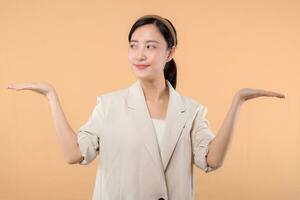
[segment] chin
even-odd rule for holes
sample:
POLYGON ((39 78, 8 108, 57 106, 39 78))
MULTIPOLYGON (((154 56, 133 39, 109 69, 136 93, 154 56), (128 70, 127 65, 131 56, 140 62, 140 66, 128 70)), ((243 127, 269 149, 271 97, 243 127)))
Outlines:
POLYGON ((147 74, 135 73, 135 77, 142 80, 151 80, 151 77, 148 75, 147 74))

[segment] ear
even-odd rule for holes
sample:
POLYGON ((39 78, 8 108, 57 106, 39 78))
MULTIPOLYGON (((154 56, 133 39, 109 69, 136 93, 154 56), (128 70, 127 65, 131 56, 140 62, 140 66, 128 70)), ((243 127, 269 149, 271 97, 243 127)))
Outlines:
POLYGON ((175 46, 171 46, 173 47, 169 50, 169 55, 168 55, 166 63, 167 62, 168 62, 172 59, 175 52, 176 47, 175 46))

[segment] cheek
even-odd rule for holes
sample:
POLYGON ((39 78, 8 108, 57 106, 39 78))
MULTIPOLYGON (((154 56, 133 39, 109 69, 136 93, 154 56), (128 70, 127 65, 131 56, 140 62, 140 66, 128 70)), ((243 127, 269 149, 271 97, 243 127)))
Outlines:
POLYGON ((162 52, 157 51, 155 52, 153 52, 149 54, 148 58, 152 60, 154 62, 158 64, 164 62, 164 58, 162 54, 160 53, 162 52))
POLYGON ((165 62, 165 58, 164 55, 160 54, 156 55, 155 61, 156 59, 156 64, 160 66, 160 68, 163 68, 165 64, 166 60, 165 62))
POLYGON ((132 60, 133 56, 133 54, 129 49, 128 52, 128 59, 129 61, 132 60))
MULTIPOLYGON (((155 66, 165 65, 164 64, 165 60, 164 59, 164 55, 159 51, 152 51, 150 52, 151 51, 147 52, 145 56, 146 56, 147 60, 146 58, 147 61, 155 66)), ((129 50, 128 53, 128 61, 132 63, 136 62, 135 61, 135 54, 137 54, 133 51, 129 50)))

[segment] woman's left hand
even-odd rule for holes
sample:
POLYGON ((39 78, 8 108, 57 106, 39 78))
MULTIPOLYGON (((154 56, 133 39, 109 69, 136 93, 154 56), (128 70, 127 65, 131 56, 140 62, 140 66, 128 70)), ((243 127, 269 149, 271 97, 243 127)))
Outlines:
POLYGON ((207 158, 208 165, 211 166, 219 167, 223 164, 224 160, 233 132, 239 111, 243 102, 247 101, 247 100, 265 96, 270 97, 285 98, 285 95, 276 92, 263 90, 261 89, 242 88, 236 93, 230 108, 227 114, 219 131, 214 139, 210 142, 209 147, 207 158))
POLYGON ((236 97, 242 102, 247 101, 247 100, 259 97, 264 97, 262 96, 270 97, 285 98, 285 95, 283 94, 271 91, 268 91, 260 89, 242 88, 236 93, 236 97))

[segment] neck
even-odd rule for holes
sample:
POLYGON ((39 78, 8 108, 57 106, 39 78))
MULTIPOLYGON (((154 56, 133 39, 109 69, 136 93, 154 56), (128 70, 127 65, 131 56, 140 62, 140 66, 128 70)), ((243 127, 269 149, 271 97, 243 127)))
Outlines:
POLYGON ((168 98, 168 87, 164 77, 162 79, 150 80, 152 81, 146 80, 139 79, 141 80, 139 80, 141 84, 143 92, 144 92, 145 98, 148 101, 154 102, 158 102, 164 100, 167 96, 168 98))

